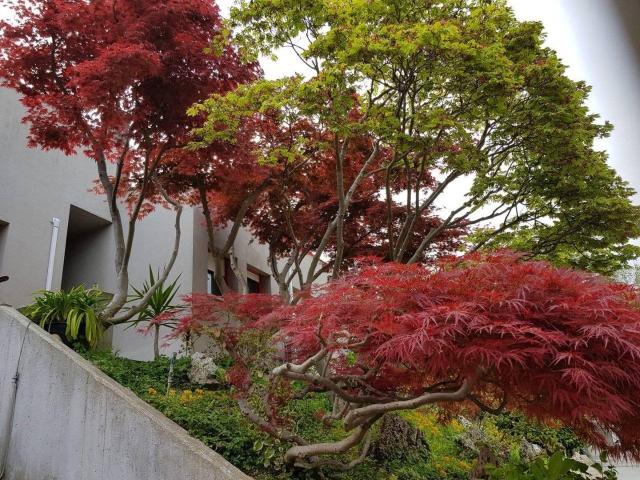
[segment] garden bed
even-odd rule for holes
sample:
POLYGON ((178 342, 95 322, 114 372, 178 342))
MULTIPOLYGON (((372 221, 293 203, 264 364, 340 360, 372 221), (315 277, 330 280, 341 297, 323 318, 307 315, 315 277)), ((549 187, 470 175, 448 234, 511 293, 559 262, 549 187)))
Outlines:
MULTIPOLYGON (((169 360, 164 357, 154 362, 139 362, 100 352, 80 352, 100 369, 143 399, 242 470, 260 480, 315 478, 313 473, 287 468, 282 463, 282 455, 289 445, 276 441, 260 431, 242 415, 229 389, 223 387, 215 390, 203 389, 190 385, 187 376, 190 359, 178 359, 175 363, 172 388, 167 391, 169 360)), ((422 409, 404 414, 403 418, 417 428, 428 445, 428 451, 396 460, 369 459, 349 472, 329 474, 334 478, 354 480, 395 479, 399 480, 428 479, 467 479, 476 464, 477 454, 470 443, 481 442, 513 464, 522 463, 523 440, 540 445, 549 452, 559 450, 573 450, 581 446, 568 430, 533 425, 514 415, 489 417, 467 429, 459 419, 453 419, 443 424, 439 421, 436 409, 422 409), (481 440, 473 438, 481 435, 481 440)), ((319 441, 340 438, 344 433, 339 427, 325 428, 317 419, 317 412, 330 409, 330 403, 326 396, 320 394, 295 403, 287 414, 292 420, 297 432, 310 439, 319 441)))

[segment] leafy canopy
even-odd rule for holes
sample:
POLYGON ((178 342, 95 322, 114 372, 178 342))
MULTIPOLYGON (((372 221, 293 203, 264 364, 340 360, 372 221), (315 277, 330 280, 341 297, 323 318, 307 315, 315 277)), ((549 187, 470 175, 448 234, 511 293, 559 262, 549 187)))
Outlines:
POLYGON ((201 0, 145 2, 140 0, 112 1, 66 1, 18 0, 9 2, 15 12, 14 19, 0 22, 0 75, 3 85, 17 90, 27 110, 25 120, 31 124, 30 143, 45 149, 59 149, 69 154, 82 147, 92 158, 122 154, 129 147, 133 153, 143 152, 151 146, 176 145, 191 126, 185 111, 191 104, 213 92, 230 90, 239 82, 253 77, 254 70, 240 62, 231 46, 214 53, 210 48, 215 38, 225 35, 217 5, 201 0))
POLYGON ((14 12, 13 19, 0 21, 0 85, 17 90, 27 111, 22 120, 30 126, 29 145, 46 149, 56 149, 70 155, 82 150, 96 165, 98 177, 96 190, 105 194, 113 227, 116 283, 112 298, 101 314, 101 320, 114 324, 127 322, 141 311, 158 284, 152 287, 137 305, 118 315, 127 302, 129 285, 128 267, 133 247, 137 221, 152 210, 160 197, 175 210, 174 247, 159 280, 166 280, 177 256, 180 239, 181 206, 168 197, 155 194, 166 157, 187 144, 190 130, 196 123, 185 114, 189 106, 213 93, 231 90, 239 83, 255 78, 260 73, 256 64, 244 65, 231 44, 220 45, 228 33, 222 25, 218 7, 210 0, 162 0, 155 2, 140 0, 5 0, 14 12), (122 197, 130 208, 128 225, 124 225, 119 201, 122 197))
MULTIPOLYGON (((503 0, 354 0, 346 2, 331 0, 243 0, 232 12, 237 42, 249 59, 286 47, 293 49, 310 69, 309 79, 296 81, 296 93, 288 97, 275 96, 269 107, 299 111, 312 116, 340 142, 365 134, 393 152, 384 171, 388 179, 405 178, 408 216, 396 228, 389 221, 386 234, 390 259, 401 260, 406 254, 408 233, 417 228, 413 220, 453 183, 467 177, 472 183, 460 205, 450 205, 451 216, 440 225, 418 228, 423 240, 410 259, 417 262, 436 234, 448 228, 479 227, 469 239, 472 248, 510 246, 559 263, 611 274, 639 252, 627 242, 640 234, 640 211, 631 202, 632 189, 606 164, 606 154, 594 149, 594 140, 608 135, 612 126, 602 122, 585 107, 590 87, 567 78, 564 66, 553 51, 544 47, 541 23, 519 22, 503 0), (436 184, 423 181, 423 170, 442 180, 436 184), (361 114, 351 114, 356 106, 361 114)), ((207 109, 210 120, 200 132, 205 143, 213 137, 225 110, 207 109)), ((249 99, 235 99, 240 108, 253 108, 249 99)), ((262 83, 261 90, 280 87, 281 79, 269 86, 262 83)), ((387 202, 392 202, 393 191, 386 191, 387 202)))
MULTIPOLYGON (((389 249, 387 242, 389 225, 398 233, 409 215, 402 203, 392 198, 387 201, 379 195, 387 187, 392 195, 402 194, 408 183, 402 175, 389 180, 383 175, 392 157, 391 149, 379 147, 374 136, 365 128, 366 122, 354 96, 349 96, 349 109, 344 112, 338 129, 326 105, 308 102, 318 94, 306 92, 310 85, 299 77, 274 81, 262 80, 240 86, 231 93, 214 95, 189 111, 193 115, 206 114, 204 125, 194 130, 195 139, 191 146, 204 155, 211 146, 230 141, 236 150, 246 154, 225 158, 217 154, 210 164, 217 166, 205 175, 211 190, 209 201, 219 223, 242 220, 258 239, 269 245, 271 253, 278 258, 297 259, 323 255, 324 270, 341 271, 351 264, 353 258, 363 255, 387 256, 389 249), (337 254, 340 242, 331 227, 345 202, 342 222, 344 250, 340 259, 337 254), (232 177, 228 166, 243 168, 243 176, 232 177), (237 213, 249 198, 251 203, 240 220, 237 213), (322 243, 328 229, 332 235, 326 245, 322 243)), ((430 248, 425 250, 421 258, 448 254, 460 245, 456 240, 464 228, 450 228, 435 236, 430 248)), ((416 227, 436 227, 442 223, 432 208, 425 208, 414 221, 416 227)), ((406 260, 415 253, 422 239, 414 230, 408 234, 406 260)), ((422 171, 421 180, 423 187, 434 187, 436 182, 429 172, 422 171)), ((299 272, 310 281, 313 277, 304 272, 299 272)))
MULTIPOLYGON (((284 342, 291 361, 271 371, 267 413, 258 424, 268 431, 279 401, 285 404, 311 392, 329 391, 348 404, 340 414, 326 419, 341 420, 350 433, 349 448, 357 445, 380 416, 391 411, 412 409, 435 402, 454 412, 470 408, 494 412, 507 408, 544 421, 560 421, 593 445, 620 455, 640 458, 640 426, 637 414, 640 404, 640 296, 636 287, 614 283, 597 275, 556 268, 543 261, 522 262, 519 254, 504 251, 490 254, 476 254, 445 262, 438 269, 393 263, 364 263, 356 271, 324 286, 295 306, 283 306, 265 314, 265 303, 245 297, 231 301, 210 300, 209 311, 231 310, 253 329, 279 332, 275 342, 284 342), (613 433, 617 441, 612 447, 605 432, 613 433), (295 388, 299 381, 308 387, 300 393, 295 388)), ((252 359, 240 356, 232 377, 241 395, 252 399, 257 387, 249 376, 252 359)), ((314 465, 313 455, 336 453, 335 449, 301 443, 288 452, 288 461, 314 465)))

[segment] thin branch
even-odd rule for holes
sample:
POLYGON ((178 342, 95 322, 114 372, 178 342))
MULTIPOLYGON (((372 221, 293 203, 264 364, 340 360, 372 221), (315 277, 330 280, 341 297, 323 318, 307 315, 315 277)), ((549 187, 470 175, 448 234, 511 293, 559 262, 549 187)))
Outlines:
POLYGON ((467 378, 457 390, 448 392, 427 393, 421 396, 412 399, 397 401, 386 403, 379 403, 368 405, 352 410, 345 418, 344 425, 346 430, 350 430, 368 421, 370 418, 394 411, 414 409, 424 405, 444 401, 459 401, 468 397, 472 390, 477 378, 467 378))
MULTIPOLYGON (((285 455, 285 462, 289 464, 297 464, 302 465, 304 464, 321 466, 329 460, 324 460, 313 462, 301 462, 302 459, 314 458, 320 455, 344 453, 360 443, 367 435, 371 427, 382 415, 378 415, 371 418, 356 429, 347 437, 339 441, 335 442, 318 443, 310 445, 300 445, 290 448, 285 455)), ((365 442, 366 449, 363 449, 365 456, 368 449, 368 442, 365 442)), ((363 456, 361 451, 359 458, 363 456)))

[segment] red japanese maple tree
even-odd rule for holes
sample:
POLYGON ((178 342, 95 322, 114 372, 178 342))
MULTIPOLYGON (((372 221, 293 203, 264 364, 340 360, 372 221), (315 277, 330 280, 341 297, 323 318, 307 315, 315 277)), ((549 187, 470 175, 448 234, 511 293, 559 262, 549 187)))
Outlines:
MULTIPOLYGON (((271 370, 269 387, 251 384, 249 372, 252 360, 239 354, 230 377, 237 387, 240 404, 247 415, 265 431, 294 445, 286 454, 286 461, 309 469, 327 465, 348 469, 365 457, 371 428, 385 413, 436 404, 449 411, 480 410, 495 412, 505 407, 538 419, 562 421, 590 443, 618 455, 640 458, 640 292, 634 287, 618 284, 597 275, 556 268, 544 262, 523 262, 518 254, 506 251, 488 254, 472 254, 443 262, 438 268, 363 260, 355 271, 326 285, 297 305, 279 307, 251 297, 210 300, 201 298, 196 302, 202 312, 232 310, 250 329, 278 332, 275 341, 285 345, 291 359, 271 370), (333 412, 324 415, 324 422, 342 421, 346 438, 333 443, 312 444, 292 431, 279 413, 278 404, 296 401, 311 392, 332 392, 337 402, 333 412), (330 455, 346 452, 363 442, 362 452, 350 464, 340 464, 330 455), (255 398, 263 398, 266 408, 254 410, 255 398), (607 442, 606 433, 615 434, 615 445, 607 442)), ((215 319, 196 315, 195 322, 215 319)))
MULTIPOLYGON (((192 191, 191 200, 202 205, 209 226, 210 248, 220 263, 225 257, 234 258, 228 252, 240 225, 248 227, 256 238, 269 247, 270 267, 282 296, 288 301, 293 281, 301 288, 307 288, 322 276, 338 277, 358 256, 371 255, 393 258, 389 237, 403 243, 401 260, 408 260, 417 254, 417 260, 431 259, 455 250, 465 229, 463 224, 445 229, 438 228, 443 224, 432 205, 421 209, 418 215, 393 197, 407 192, 409 180, 406 175, 388 175, 387 166, 394 161, 395 154, 362 125, 365 115, 360 110, 358 97, 348 90, 341 102, 321 100, 331 96, 321 88, 317 105, 309 107, 300 77, 273 82, 261 81, 242 86, 227 95, 215 95, 193 109, 193 113, 202 114, 206 121, 194 131, 194 144, 204 160, 197 169, 186 173, 180 168, 172 169, 170 175, 177 175, 178 180, 170 179, 169 184, 181 185, 182 192, 192 191), (219 248, 213 242, 213 226, 231 224, 225 247, 219 248), (419 227, 433 230, 429 248, 419 248, 423 240, 419 227), (231 155, 219 155, 221 143, 230 148, 231 155), (403 231, 403 223, 412 223, 411 231, 403 231), (216 155, 207 153, 213 147, 216 155)), ((424 187, 436 188, 437 182, 426 168, 407 168, 414 180, 424 187)), ((229 291, 221 275, 216 275, 220 291, 229 291)))
POLYGON ((228 258, 237 278, 238 290, 246 293, 247 288, 246 279, 237 268, 234 261, 233 246, 241 226, 249 224, 259 211, 261 215, 268 215, 269 208, 279 208, 266 202, 274 199, 274 193, 283 182, 291 182, 309 160, 302 153, 289 154, 288 149, 291 145, 291 132, 295 130, 296 134, 313 134, 304 120, 284 129, 271 114, 267 113, 263 115, 255 114, 243 118, 233 135, 213 142, 205 148, 189 151, 176 151, 164 165, 161 180, 166 190, 184 203, 200 207, 204 216, 208 234, 209 251, 213 257, 215 266, 214 277, 220 291, 226 293, 232 291, 225 274, 225 262, 228 258), (223 243, 216 242, 216 232, 225 225, 229 225, 223 243), (264 162, 264 156, 269 156, 270 160, 264 162))
MULTIPOLYGON (((93 1, 39 0, 17 0, 11 3, 14 13, 13 20, 0 22, 0 77, 3 86, 16 89, 27 111, 24 121, 30 124, 29 146, 60 150, 69 155, 81 150, 96 164, 100 189, 107 197, 115 237, 117 286, 112 300, 103 312, 103 317, 113 323, 126 320, 139 312, 146 299, 123 315, 116 316, 127 300, 129 260, 132 252, 136 223, 152 207, 144 201, 156 186, 158 174, 168 153, 183 146, 197 119, 186 116, 186 111, 193 103, 217 92, 226 92, 258 75, 257 66, 243 64, 232 46, 227 43, 218 8, 212 0, 97 0, 93 1), (124 199, 130 210, 127 221, 123 221, 118 195, 124 199)), ((180 207, 169 196, 163 195, 176 211, 175 247, 157 284, 166 279, 176 257, 180 234, 180 207)))
MULTIPOLYGON (((386 187, 382 165, 389 161, 390 152, 383 149, 372 163, 368 158, 373 148, 373 140, 366 136, 353 138, 346 148, 340 169, 344 185, 356 185, 345 207, 341 235, 337 234, 336 218, 340 215, 337 157, 332 150, 332 134, 325 132, 316 133, 316 138, 299 166, 285 170, 287 174, 279 176, 276 183, 261 196, 255 206, 247 211, 246 222, 256 237, 269 246, 272 259, 272 272, 282 291, 289 290, 293 279, 297 278, 299 286, 308 287, 322 275, 337 277, 348 269, 356 258, 363 256, 389 257, 388 228, 399 231, 407 215, 407 208, 394 200, 388 202, 380 197, 380 192, 386 187), (314 270, 313 261, 319 258, 323 259, 314 270), (301 265, 306 258, 308 265, 301 265)), ((443 231, 435 237, 431 248, 424 250, 419 259, 431 260, 455 251, 460 245, 464 228, 443 231)), ((425 209, 416 223, 425 228, 435 228, 443 222, 433 209, 425 209)), ((408 239, 405 260, 415 253, 422 239, 419 234, 408 239)), ((400 193, 407 185, 402 178, 395 178, 388 188, 400 193)), ((436 182, 429 177, 425 182, 436 182)))

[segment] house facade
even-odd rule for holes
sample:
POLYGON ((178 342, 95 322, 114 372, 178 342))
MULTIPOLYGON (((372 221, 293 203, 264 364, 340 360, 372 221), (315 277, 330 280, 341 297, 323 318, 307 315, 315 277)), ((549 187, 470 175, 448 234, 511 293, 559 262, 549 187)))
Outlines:
MULTIPOLYGON (((0 284, 0 303, 21 307, 31 302, 35 291, 67 289, 76 285, 97 286, 108 294, 115 289, 114 246, 112 229, 105 197, 90 191, 98 174, 94 162, 82 155, 66 156, 62 152, 27 148, 28 126, 21 123, 24 111, 16 93, 7 89, 0 89, 0 233, 0 276, 9 275, 9 280, 0 284)), ((204 216, 199 208, 185 208, 181 220, 181 241, 178 255, 169 278, 174 280, 179 274, 180 294, 213 292, 211 274, 214 259, 209 255, 204 216)), ((175 213, 159 206, 156 211, 143 219, 137 226, 130 266, 130 283, 140 287, 148 275, 149 265, 154 271, 162 268, 168 260, 173 247, 175 213)), ((238 233, 233 249, 238 267, 246 277, 250 291, 278 294, 278 287, 270 272, 268 261, 268 247, 256 241, 246 229, 238 233)), ((113 350, 126 357, 142 360, 153 358, 153 340, 124 325, 111 328, 107 336, 113 350)), ((226 229, 220 229, 216 234, 216 242, 222 244, 226 239, 226 229)), ((165 353, 180 348, 175 344, 166 348, 165 353)))

